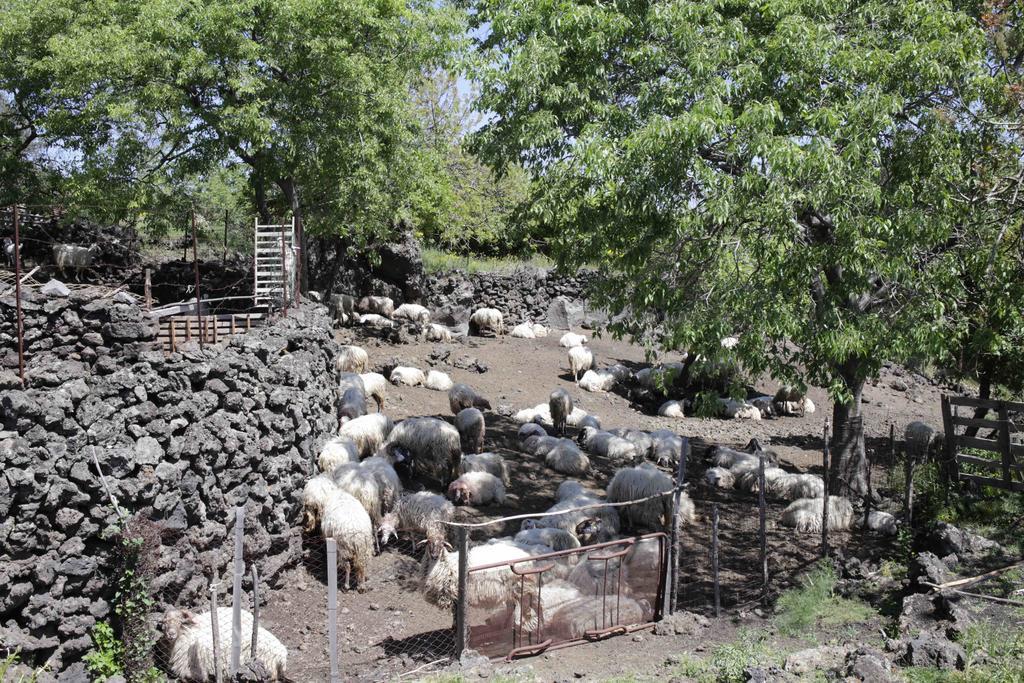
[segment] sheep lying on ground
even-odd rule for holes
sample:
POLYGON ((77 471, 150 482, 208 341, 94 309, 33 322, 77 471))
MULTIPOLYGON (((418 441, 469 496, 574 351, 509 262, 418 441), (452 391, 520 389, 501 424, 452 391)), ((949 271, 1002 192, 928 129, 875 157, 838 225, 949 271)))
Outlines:
POLYGON ((546 436, 547 434, 544 428, 539 424, 532 422, 528 422, 519 427, 517 434, 520 442, 521 443, 531 436, 546 436))
POLYGON ((356 445, 360 457, 367 457, 375 453, 380 446, 388 439, 393 427, 392 420, 382 413, 369 414, 349 421, 342 425, 339 431, 339 436, 346 437, 352 440, 356 445))
POLYGON ((558 486, 555 497, 556 502, 580 495, 585 494, 585 489, 580 481, 572 479, 567 479, 558 486))
POLYGON ((377 407, 377 412, 381 412, 384 406, 387 390, 388 381, 384 376, 378 373, 367 373, 359 374, 362 380, 366 391, 367 396, 372 397, 377 407))
POLYGON ((601 426, 600 420, 595 415, 585 415, 577 421, 575 426, 581 429, 588 427, 591 427, 600 430, 601 426))
POLYGON ((405 419, 394 426, 388 437, 386 447, 388 455, 395 459, 402 457, 413 476, 420 476, 437 483, 442 488, 446 489, 453 480, 458 477, 461 457, 461 445, 459 432, 455 427, 437 418, 420 417, 405 419))
MULTIPOLYGON (((469 608, 492 609, 502 607, 511 607, 519 598, 520 577, 513 573, 509 565, 504 565, 481 571, 471 571, 468 576, 467 589, 467 600, 469 608)), ((429 553, 425 556, 426 570, 421 586, 426 600, 442 609, 450 609, 458 599, 458 576, 459 554, 441 547, 435 555, 429 553)), ((521 561, 515 566, 522 567, 531 556, 527 550, 510 540, 501 539, 469 548, 466 565, 470 568, 514 561, 521 561)))
POLYGON ((532 324, 528 322, 514 326, 509 336, 515 338, 532 339, 536 338, 532 324))
POLYGON ((391 317, 395 319, 407 320, 409 322, 425 326, 429 324, 431 315, 429 310, 423 306, 417 304, 405 303, 395 309, 391 317))
POLYGON ((340 346, 339 352, 335 360, 335 368, 337 372, 360 373, 366 372, 369 363, 368 354, 364 349, 358 346, 350 345, 340 346))
POLYGON ((427 373, 425 383, 426 388, 436 391, 448 391, 455 385, 450 377, 444 372, 430 369, 427 373))
MULTIPOLYGON (((225 646, 225 642, 229 643, 233 620, 233 608, 221 607, 216 612, 217 628, 221 641, 218 659, 214 659, 212 614, 208 611, 198 614, 182 609, 171 609, 164 615, 162 627, 163 637, 168 646, 169 655, 167 665, 174 677, 183 680, 204 682, 214 677, 215 671, 219 670, 219 679, 228 680, 231 660, 230 647, 225 646)), ((287 667, 287 648, 270 632, 259 626, 257 633, 255 663, 251 658, 251 649, 247 646, 241 648, 239 663, 243 670, 257 664, 263 668, 272 681, 285 680, 287 667)), ((241 609, 241 633, 251 635, 253 628, 253 616, 248 610, 241 609)))
POLYGON ((787 500, 795 500, 801 498, 823 498, 825 488, 823 479, 819 476, 811 474, 795 474, 789 473, 784 477, 778 480, 768 489, 772 494, 787 500))
POLYGON ((357 445, 351 438, 343 436, 335 436, 325 442, 320 451, 318 458, 318 463, 321 471, 329 473, 340 465, 359 461, 360 453, 357 445))
POLYGON ((637 458, 647 458, 653 450, 654 443, 650 435, 642 430, 623 428, 616 428, 607 430, 611 434, 623 438, 633 444, 637 452, 637 458))
POLYGON ((590 454, 607 458, 615 462, 631 462, 638 459, 639 455, 635 446, 628 440, 605 431, 598 430, 591 427, 586 427, 580 433, 578 439, 583 448, 590 454))
POLYGON ((466 408, 476 408, 480 410, 490 410, 491 406, 490 402, 466 384, 458 383, 452 386, 448 392, 449 406, 454 416, 466 408))
POLYGON ((685 417, 684 406, 681 401, 670 400, 663 403, 658 409, 658 415, 665 417, 681 418, 685 417))
POLYGON ((944 443, 944 434, 925 423, 920 421, 913 421, 906 426, 904 437, 905 441, 904 446, 905 452, 909 457, 921 461, 929 457, 935 457, 940 453, 944 443))
POLYGON ((416 368, 404 366, 397 366, 391 371, 390 378, 391 383, 396 385, 417 386, 425 384, 426 378, 422 370, 416 368))
POLYGON ((593 355, 590 349, 584 346, 575 346, 568 349, 568 356, 569 372, 574 376, 574 380, 578 385, 580 374, 589 370, 593 367, 594 361, 593 355))
MULTIPOLYGON (((673 488, 672 479, 651 463, 644 463, 636 467, 623 468, 616 472, 607 488, 607 500, 612 503, 625 502, 642 499, 656 494, 670 492, 673 488)), ((657 498, 621 508, 621 513, 628 527, 635 529, 640 527, 659 530, 668 528, 671 517, 672 495, 665 495, 657 498)))
POLYGON ((714 446, 708 452, 713 465, 733 469, 738 463, 751 463, 756 468, 760 454, 765 460, 765 467, 778 464, 778 456, 774 451, 762 449, 756 439, 752 439, 745 450, 738 450, 722 446, 714 446))
MULTIPOLYGON (((532 422, 537 422, 554 426, 549 404, 545 403, 528 408, 523 409, 519 411, 513 416, 513 420, 520 424, 532 422)), ((579 426, 580 422, 587 417, 587 413, 576 405, 566 419, 567 426, 579 426)))
POLYGON ((773 397, 769 396, 759 396, 754 398, 750 399, 749 403, 759 411, 762 419, 769 419, 775 417, 777 413, 776 411, 773 397))
POLYGON ((660 466, 673 467, 677 464, 682 456, 683 444, 683 439, 671 430, 659 429, 650 433, 652 444, 650 452, 651 459, 660 466))
POLYGON ((715 488, 728 489, 732 488, 736 482, 733 474, 729 469, 722 467, 712 467, 705 471, 703 480, 707 485, 715 488))
POLYGON ((561 388, 558 388, 551 393, 549 397, 549 412, 552 418, 553 425, 557 434, 564 436, 568 416, 573 412, 574 404, 572 399, 568 392, 561 388))
POLYGON ((582 346, 586 344, 588 340, 585 336, 567 331, 559 340, 559 345, 565 348, 570 348, 582 346))
POLYGON ((773 399, 773 407, 774 411, 777 415, 788 416, 804 416, 815 412, 815 406, 808 397, 800 390, 792 386, 786 385, 782 385, 776 393, 773 399))
POLYGON ((671 362, 656 366, 642 369, 635 374, 636 381, 644 388, 663 394, 681 379, 685 365, 681 362, 671 362))
POLYGON ((521 451, 537 458, 546 458, 547 454, 561 443, 565 439, 558 437, 545 435, 542 436, 536 435, 529 436, 522 441, 520 447, 521 451))
MULTIPOLYGON (((794 528, 798 532, 812 532, 820 533, 822 529, 822 516, 824 505, 824 498, 807 498, 794 501, 783 512, 780 519, 782 525, 794 528)), ((854 520, 853 506, 847 498, 832 495, 829 499, 829 508, 828 529, 832 531, 849 530, 854 520)))
POLYGON ((576 508, 593 506, 608 502, 600 496, 583 491, 570 495, 570 489, 564 490, 565 497, 560 499, 545 512, 552 513, 561 513, 548 516, 525 520, 520 528, 558 528, 576 535, 583 544, 610 540, 619 534, 620 528, 620 517, 615 507, 594 507, 590 509, 567 512, 576 508), (588 522, 593 524, 595 532, 586 542, 579 535, 578 528, 588 522))
POLYGON ((398 499, 393 510, 383 516, 378 530, 381 546, 386 545, 392 537, 397 539, 399 530, 412 532, 423 536, 435 549, 445 542, 446 535, 444 523, 450 521, 454 516, 455 512, 453 504, 442 495, 426 491, 404 495, 398 499))
POLYGON ((729 419, 737 419, 762 420, 761 411, 746 401, 740 401, 733 399, 719 399, 720 407, 720 412, 723 417, 729 419))
POLYGON ((532 326, 533 332, 536 338, 544 338, 548 336, 548 329, 543 325, 535 322, 532 326))
POLYGON ((551 637, 561 640, 570 640, 582 638, 589 632, 602 630, 614 624, 632 625, 644 623, 649 620, 651 611, 640 602, 625 596, 618 596, 614 600, 593 595, 571 600, 565 603, 545 619, 545 632, 551 637))
POLYGON ((394 303, 392 299, 388 297, 378 296, 369 296, 361 298, 355 307, 362 313, 369 314, 374 314, 387 318, 391 318, 394 313, 394 303))
POLYGON ((455 425, 460 435, 461 446, 463 453, 479 453, 483 451, 484 441, 486 428, 483 414, 477 408, 465 408, 457 414, 455 420, 455 425))
POLYGON ((858 525, 865 529, 872 530, 887 535, 896 535, 898 532, 898 524, 896 519, 892 514, 882 511, 872 510, 868 512, 867 519, 862 516, 858 516, 858 525))
POLYGON ((385 329, 394 327, 394 322, 388 318, 377 314, 364 314, 359 317, 359 323, 362 325, 380 329, 385 329))
POLYGON ((425 327, 424 334, 426 341, 433 342, 452 342, 452 335, 449 329, 441 324, 431 323, 425 327))
POLYGON ((455 505, 469 505, 477 507, 493 503, 502 504, 505 499, 505 488, 500 478, 488 472, 482 471, 472 471, 460 476, 448 486, 448 496, 455 505))
POLYGON ((508 468, 503 457, 495 453, 477 453, 463 456, 460 469, 462 474, 470 472, 487 472, 501 479, 504 486, 509 487, 510 481, 508 468))
POLYGON ((580 543, 574 534, 559 528, 547 527, 532 527, 519 531, 514 538, 515 542, 521 545, 540 545, 547 546, 552 551, 558 551, 576 548, 580 547, 580 543))
POLYGON ((504 335, 505 331, 503 317, 502 313, 496 309, 490 308, 480 308, 473 312, 469 321, 469 332, 474 335, 481 336, 495 335, 499 336, 504 335))
POLYGON ((577 382, 581 389, 591 392, 598 393, 603 393, 611 391, 616 385, 618 381, 615 375, 605 370, 586 370, 581 378, 577 382))
POLYGON ((590 464, 589 458, 580 450, 576 443, 569 439, 561 438, 559 442, 544 455, 546 465, 557 472, 569 475, 579 475, 584 474, 589 470, 590 464))

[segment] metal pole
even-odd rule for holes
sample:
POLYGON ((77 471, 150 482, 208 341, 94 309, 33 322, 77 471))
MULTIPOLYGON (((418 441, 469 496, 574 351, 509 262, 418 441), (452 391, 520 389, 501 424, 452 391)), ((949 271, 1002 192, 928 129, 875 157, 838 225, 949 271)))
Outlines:
POLYGON ((286 247, 285 224, 281 223, 280 228, 281 254, 281 277, 282 295, 283 315, 287 317, 288 311, 287 265, 286 254, 286 247))
POLYGON ((235 536, 232 603, 233 611, 231 654, 230 672, 233 676, 239 671, 240 663, 241 637, 241 583, 244 570, 243 553, 244 519, 245 511, 244 507, 235 507, 235 536))
POLYGON ((212 637, 213 641, 214 671, 215 679, 216 683, 220 683, 221 679, 221 675, 222 661, 220 656, 219 619, 216 588, 218 582, 212 582, 209 589, 210 593, 211 619, 212 637))
POLYGON ((194 278, 196 297, 196 303, 197 307, 196 314, 199 327, 199 343, 201 349, 203 346, 203 331, 201 309, 201 301, 200 280, 197 251, 197 239, 196 216, 194 206, 191 211, 191 221, 194 271, 194 278))
POLYGON ((458 527, 458 540, 459 550, 458 567, 459 571, 458 578, 458 601, 456 605, 456 656, 459 657, 469 646, 467 615, 468 587, 468 569, 469 533, 465 527, 458 527))
POLYGON ((250 657, 250 661, 254 663, 256 662, 258 640, 259 620, 259 601, 258 590, 259 582, 258 571, 254 562, 251 566, 253 614, 253 624, 251 638, 250 657))
POLYGON ((913 494, 914 492, 913 482, 914 474, 914 469, 913 454, 904 449, 905 465, 905 499, 904 514, 906 526, 908 529, 912 528, 913 494))
POLYGON ((300 297, 302 289, 303 255, 303 242, 302 238, 303 232, 302 220, 293 215, 294 236, 295 244, 296 275, 294 291, 296 292, 294 298, 296 307, 300 305, 300 297))
POLYGON ((327 550, 328 574, 328 628, 330 671, 330 683, 338 683, 340 677, 338 663, 337 632, 337 547, 336 540, 329 537, 326 541, 327 550))
POLYGON ((711 555, 713 586, 714 608, 714 617, 720 617, 720 593, 719 570, 719 536, 718 532, 719 522, 719 515, 718 504, 714 503, 712 507, 712 522, 711 555))
POLYGON ((223 245, 223 249, 222 264, 226 264, 226 259, 228 247, 228 233, 229 213, 227 209, 225 209, 224 214, 224 224, 223 245))
POLYGON ((685 482, 685 474, 686 462, 689 450, 689 442, 688 437, 682 437, 682 446, 675 479, 675 488, 672 499, 671 534, 670 544, 671 548, 671 574, 669 586, 670 597, 669 595, 668 614, 674 614, 678 597, 680 543, 679 534, 679 512, 682 489, 685 482))
POLYGON ((144 272, 145 281, 144 282, 144 293, 145 307, 147 311, 152 309, 151 273, 151 268, 146 268, 144 272))
POLYGON ((19 378, 22 388, 25 389, 24 348, 24 325, 21 298, 21 272, 20 249, 20 236, 18 207, 15 203, 12 208, 12 214, 14 234, 15 287, 18 345, 19 378))
POLYGON ((824 479, 824 489, 822 519, 822 557, 826 559, 829 555, 828 534, 829 517, 830 475, 830 444, 829 423, 826 418, 823 433, 824 442, 823 455, 824 479))
POLYGON ((759 452, 758 478, 759 530, 759 546, 762 586, 762 599, 767 602, 769 580, 766 541, 766 510, 765 487, 765 476, 764 471, 765 461, 763 452, 759 452))

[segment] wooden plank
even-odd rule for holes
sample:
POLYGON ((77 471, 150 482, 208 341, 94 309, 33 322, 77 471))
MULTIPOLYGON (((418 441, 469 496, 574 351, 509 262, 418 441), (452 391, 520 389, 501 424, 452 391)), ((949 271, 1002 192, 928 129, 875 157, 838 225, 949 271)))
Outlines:
POLYGON ((1000 443, 994 440, 977 437, 956 436, 956 441, 958 446, 966 448, 974 448, 997 453, 1001 452, 1000 443))
MULTIPOLYGON (((991 459, 977 456, 957 454, 957 462, 963 464, 969 464, 991 470, 997 471, 1001 471, 1003 467, 1002 461, 998 459, 991 459)), ((1009 469, 1024 472, 1024 465, 1016 463, 1009 463, 1009 469)))
POLYGON ((940 481, 947 487, 957 479, 956 444, 955 432, 952 420, 952 415, 948 396, 944 394, 939 397, 944 429, 944 434, 949 435, 944 440, 944 460, 940 465, 940 481))
POLYGON ((970 407, 984 407, 994 411, 998 411, 1000 405, 1004 405, 1010 411, 1024 412, 1024 403, 1018 402, 991 400, 986 400, 969 397, 959 396, 952 396, 948 398, 950 404, 954 405, 970 407))
POLYGON ((989 419, 975 419, 968 417, 953 416, 952 419, 953 424, 965 426, 975 426, 981 428, 998 429, 1002 424, 999 420, 989 419))
POLYGON ((959 477, 961 481, 972 481, 980 484, 1017 492, 1024 492, 1024 482, 1008 481, 986 477, 961 473, 959 477))
POLYGON ((1012 458, 1008 413, 1007 405, 1003 402, 998 409, 1000 422, 1002 423, 998 434, 998 439, 1000 447, 1002 464, 1002 473, 1004 481, 1010 481, 1010 466, 1012 458))

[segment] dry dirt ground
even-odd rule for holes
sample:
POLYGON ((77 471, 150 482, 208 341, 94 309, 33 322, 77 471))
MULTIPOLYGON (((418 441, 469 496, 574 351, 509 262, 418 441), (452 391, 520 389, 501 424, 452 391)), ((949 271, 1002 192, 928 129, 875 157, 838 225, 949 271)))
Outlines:
MULTIPOLYGON (((568 389, 580 407, 600 418, 603 427, 668 428, 691 438, 695 450, 687 471, 699 521, 683 535, 680 606, 710 615, 712 600, 709 560, 711 506, 719 505, 723 615, 697 640, 680 636, 656 637, 647 632, 616 637, 521 660, 509 666, 530 666, 535 680, 602 680, 631 675, 655 678, 666 675, 665 658, 682 653, 705 651, 717 643, 734 640, 739 628, 767 625, 758 610, 761 587, 757 533, 757 498, 738 492, 709 491, 697 484, 704 469, 703 452, 710 443, 742 446, 754 437, 778 452, 783 467, 795 471, 821 471, 822 426, 832 407, 824 390, 812 388, 809 394, 818 410, 809 416, 759 421, 676 419, 643 414, 620 395, 587 393, 575 387, 567 369, 566 350, 558 346, 559 333, 543 339, 476 339, 448 344, 391 345, 341 329, 338 341, 359 343, 369 352, 371 366, 402 364, 447 371, 454 381, 467 383, 488 398, 495 410, 487 414, 486 450, 501 452, 510 466, 512 482, 505 505, 479 509, 459 508, 458 519, 476 521, 547 509, 563 477, 516 450, 516 423, 496 413, 502 403, 518 409, 542 403, 556 386, 568 389), (486 372, 458 368, 472 358, 488 368, 486 372)), ((411 680, 444 666, 451 647, 451 615, 426 603, 416 590, 420 555, 409 541, 387 549, 374 559, 367 581, 357 590, 338 594, 341 680, 411 680)), ((289 648, 289 677, 297 681, 328 680, 325 556, 322 543, 308 538, 306 559, 269 598, 260 618, 289 648)), ((908 422, 920 419, 940 427, 938 388, 908 377, 901 368, 891 368, 865 390, 865 426, 869 449, 875 456, 874 481, 885 483, 890 423, 899 435, 908 422)), ((817 559, 820 539, 776 526, 783 503, 772 501, 767 512, 770 593, 792 586, 797 576, 817 559)), ((446 394, 419 387, 390 387, 384 412, 394 419, 423 415, 451 418, 446 394)), ((643 348, 602 337, 589 343, 600 366, 618 363, 638 367, 645 362, 643 348)), ((831 542, 842 554, 885 557, 890 540, 859 532, 833 534, 831 542)), ((597 458, 586 484, 596 490, 603 489, 615 468, 597 458)), ((518 521, 473 534, 474 541, 516 532, 518 521)), ((770 382, 758 382, 756 388, 770 395, 777 387, 770 382)), ((863 638, 877 637, 877 625, 866 624, 863 638)))

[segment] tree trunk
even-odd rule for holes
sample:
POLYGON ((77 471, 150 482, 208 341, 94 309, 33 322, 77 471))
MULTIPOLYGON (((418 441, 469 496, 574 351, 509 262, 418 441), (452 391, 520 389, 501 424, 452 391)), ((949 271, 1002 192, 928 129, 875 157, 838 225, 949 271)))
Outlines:
POLYGON ((254 194, 255 207, 261 223, 266 225, 272 222, 267 199, 265 181, 259 173, 253 173, 252 179, 254 194))
POLYGON ((830 493, 858 499, 869 493, 867 479, 867 461, 865 445, 861 401, 865 380, 847 378, 847 384, 853 397, 850 403, 834 403, 833 410, 832 464, 827 483, 830 493))
POLYGON ((296 231, 299 238, 297 244, 299 251, 297 263, 299 272, 299 292, 307 291, 308 274, 308 261, 306 247, 306 242, 304 238, 303 221, 299 190, 292 177, 277 180, 277 184, 283 192, 295 219, 296 231))
MULTIPOLYGON (((982 400, 988 400, 991 395, 991 374, 987 369, 983 369, 979 375, 979 393, 978 398, 982 400)), ((989 411, 986 407, 977 407, 974 412, 973 419, 982 419, 986 417, 989 411)), ((965 431, 964 436, 969 437, 976 437, 980 428, 976 426, 970 426, 965 431)))

